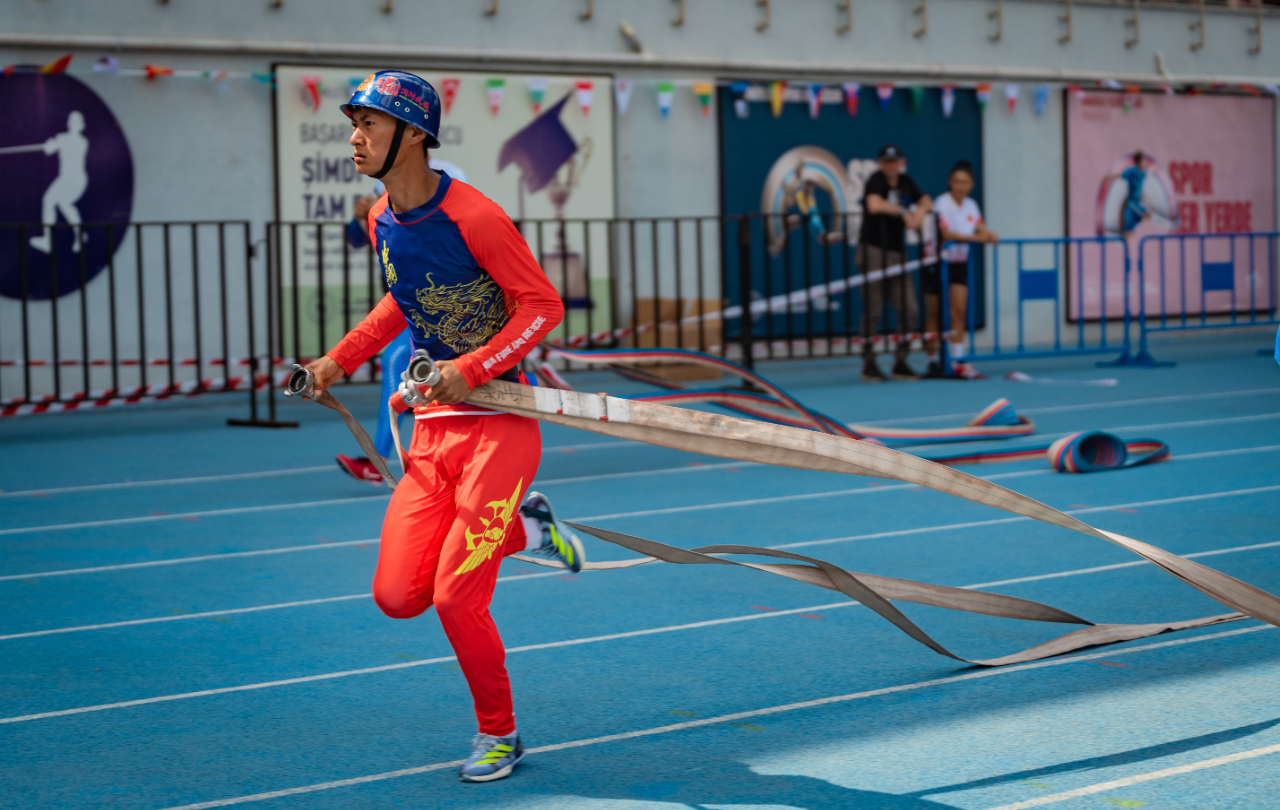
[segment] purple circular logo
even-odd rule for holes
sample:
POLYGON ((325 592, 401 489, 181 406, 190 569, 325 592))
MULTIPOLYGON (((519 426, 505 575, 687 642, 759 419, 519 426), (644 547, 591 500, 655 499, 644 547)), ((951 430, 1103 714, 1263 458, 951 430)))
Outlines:
POLYGON ((132 211, 134 176, 132 158, 123 131, 105 103, 87 86, 71 76, 18 71, 0 79, 0 108, 7 111, 0 119, 0 176, 4 177, 4 193, 0 195, 0 295, 20 299, 24 287, 28 299, 46 299, 67 294, 100 273, 124 238, 124 228, 107 229, 105 223, 128 223, 132 211))

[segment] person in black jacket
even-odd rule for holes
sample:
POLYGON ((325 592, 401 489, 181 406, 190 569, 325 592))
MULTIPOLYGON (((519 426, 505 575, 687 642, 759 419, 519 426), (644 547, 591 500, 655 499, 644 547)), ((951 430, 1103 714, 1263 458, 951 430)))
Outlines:
MULTIPOLYGON (((871 340, 873 321, 877 332, 884 331, 888 306, 892 305, 897 313, 899 335, 916 331, 918 319, 917 293, 910 274, 900 267, 906 264, 905 230, 921 228, 925 217, 932 209, 932 200, 905 171, 905 159, 897 145, 888 144, 882 147, 878 155, 879 170, 868 178, 864 188, 863 215, 856 261, 863 274, 877 273, 877 278, 864 283, 862 329, 864 366, 861 379, 875 382, 884 381, 886 377, 876 364, 871 340), (882 279, 876 271, 887 271, 888 277, 882 279)), ((891 373, 894 379, 919 379, 907 362, 910 347, 908 341, 900 340, 895 347, 896 360, 891 373)))

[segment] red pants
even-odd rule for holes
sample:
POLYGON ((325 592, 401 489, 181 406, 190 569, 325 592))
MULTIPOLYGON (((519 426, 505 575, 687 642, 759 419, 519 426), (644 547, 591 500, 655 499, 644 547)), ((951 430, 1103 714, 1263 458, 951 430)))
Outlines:
POLYGON ((515 730, 510 684, 505 665, 505 649, 488 609, 503 556, 524 550, 527 536, 517 510, 536 473, 541 453, 540 431, 536 420, 505 414, 484 415, 443 415, 417 420, 405 474, 393 494, 384 520, 378 564, 373 583, 373 596, 384 613, 394 618, 415 618, 434 605, 472 692, 481 733, 504 736, 515 730))

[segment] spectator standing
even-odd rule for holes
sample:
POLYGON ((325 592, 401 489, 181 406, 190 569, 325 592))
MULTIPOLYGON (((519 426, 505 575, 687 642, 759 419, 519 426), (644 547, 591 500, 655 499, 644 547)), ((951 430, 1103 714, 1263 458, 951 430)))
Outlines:
MULTIPOLYGON (((993 244, 998 242, 998 235, 986 227, 978 204, 969 196, 975 184, 972 166, 962 159, 955 164, 949 177, 949 190, 937 199, 934 206, 938 219, 939 235, 943 244, 942 263, 933 273, 925 277, 926 330, 935 333, 940 331, 939 321, 941 286, 945 278, 948 286, 950 330, 943 337, 950 342, 949 351, 955 373, 972 378, 980 376, 972 366, 962 362, 969 301, 968 274, 970 247, 968 243, 993 244)), ((928 370, 932 373, 941 373, 936 358, 928 370)))
MULTIPOLYGON (((905 230, 921 228, 926 215, 932 210, 932 201, 905 171, 905 158, 897 145, 885 144, 876 158, 880 169, 867 179, 862 202, 863 216, 856 259, 863 275, 900 267, 906 263, 905 230)), ((899 270, 891 277, 865 282, 862 290, 864 306, 862 328, 864 365, 862 375, 863 381, 880 382, 887 379, 876 363, 872 345, 872 322, 874 317, 876 333, 884 331, 888 305, 892 304, 897 314, 899 335, 915 328, 918 318, 915 286, 909 273, 899 270)), ((895 362, 891 374, 894 379, 914 380, 919 378, 906 361, 911 348, 908 341, 900 340, 895 347, 895 362)))

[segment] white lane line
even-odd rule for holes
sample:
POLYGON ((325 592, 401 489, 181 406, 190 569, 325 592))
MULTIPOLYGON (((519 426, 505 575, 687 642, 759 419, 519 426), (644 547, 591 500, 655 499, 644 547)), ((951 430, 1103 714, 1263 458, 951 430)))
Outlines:
MULTIPOLYGON (((770 546, 774 549, 783 549, 848 542, 894 536, 997 525, 1032 520, 1028 517, 1014 516, 1014 517, 976 521, 921 528, 800 542, 770 546)), ((1073 515, 1183 503, 1247 495, 1280 490, 1280 485, 1267 486, 1154 500, 1068 510, 1064 510, 1064 514, 1073 515)))
MULTIPOLYGON (((27 715, 0 719, 0 724, 11 723, 215 695, 390 671, 456 660, 453 656, 445 657, 238 686, 228 687, 27 715)), ((590 637, 507 648, 507 654, 565 647, 724 625, 747 621, 754 621, 802 613, 813 613, 857 606, 859 601, 848 601, 743 615, 590 637)), ((1145 560, 1133 562, 1009 579, 958 587, 973 590, 997 586, 1096 573, 1148 564, 1145 560)), ((1276 542, 1183 555, 1187 557, 1203 556, 1269 548, 1280 544, 1276 542)), ((556 575, 560 572, 535 574, 512 578, 532 578, 556 575)))
MULTIPOLYGON (((59 628, 0 636, 0 641, 66 633, 212 617, 314 605, 368 598, 372 595, 367 593, 257 606, 248 608, 230 609, 123 621, 93 625, 59 628)), ((1109 571, 1152 564, 1144 559, 1130 562, 987 582, 958 587, 973 590, 1109 571)), ((1188 559, 1280 547, 1280 541, 1273 542, 1204 551, 1180 555, 1188 559)), ((564 576, 561 570, 546 573, 524 574, 497 578, 500 582, 556 576, 564 576)), ((815 611, 821 608, 832 609, 832 605, 797 609, 805 611, 815 611)), ((886 533, 888 535, 911 533, 917 529, 886 533)), ((860 603, 852 601, 835 606, 852 606, 860 603)), ((950 527, 934 527, 940 529, 950 527)))
MULTIPOLYGON (((95 630, 224 616, 348 601, 371 598, 372 593, 367 592, 358 594, 314 599, 241 608, 179 614, 90 625, 59 628, 26 632, 0 636, 0 641, 95 630)), ((497 582, 503 582, 565 575, 561 569, 545 573, 525 574, 497 578, 497 582)))
POLYGON ((1278 744, 1159 770, 1092 785, 1010 804, 1002 805, 990 810, 1025 810, 1089 795, 1112 790, 1250 759, 1274 753, 1280 752, 1280 744, 1278 744))
POLYGON ((701 472, 733 468, 766 466, 752 462, 746 462, 736 461, 722 464, 697 464, 678 467, 626 472, 591 475, 555 479, 535 480, 535 485, 542 486, 572 483, 592 482, 604 480, 619 479, 657 475, 701 472))
MULTIPOLYGON (((536 747, 527 749, 526 756, 653 736, 754 718, 825 706, 932 687, 1091 660, 1225 638, 1274 628, 1268 624, 1201 636, 1006 667, 968 672, 964 674, 913 683, 723 715, 651 728, 536 747)), ((165 810, 199 810, 265 801, 283 797, 387 780, 457 767, 464 761, 452 761, 285 789, 173 807, 165 810)))
MULTIPOLYGON (((235 473, 122 482, 38 489, 7 491, 0 490, 0 498, 23 496, 38 496, 79 492, 171 485, 179 485, 231 480, 248 479, 334 471, 335 465, 323 465, 241 473, 235 473)), ((544 453, 551 451, 572 452, 616 447, 635 444, 631 440, 630 441, 599 442, 571 445, 549 446, 543 448, 544 453)))
MULTIPOLYGON (((1175 402, 1225 398, 1280 393, 1280 388, 1266 388, 1232 391, 1182 395, 1176 395, 1058 406, 1051 406, 1015 410, 1020 414, 1054 413, 1149 404, 1165 402, 1175 402)), ((888 419, 857 423, 868 425, 894 425, 932 421, 946 419, 967 419, 973 417, 971 413, 888 419)))
POLYGON ((334 465, 326 465, 253 472, 133 481, 88 485, 12 491, 0 491, 0 498, 23 496, 39 496, 68 493, 170 485, 204 483, 220 481, 283 476, 334 470, 334 465))
POLYGON ((153 567, 235 558, 319 550, 330 548, 363 545, 378 545, 381 539, 376 539, 320 543, 310 545, 216 554, 161 560, 93 567, 0 576, 0 581, 41 578, 47 577, 153 567))
MULTIPOLYGON (((380 539, 371 539, 211 555, 76 569, 18 574, 0 576, 0 581, 7 581, 198 562, 220 559, 286 553, 336 547, 379 543, 380 539)), ((900 484, 861 489, 691 506, 609 515, 569 518, 576 522, 740 506, 791 500, 888 491, 916 488, 915 484, 900 484)), ((776 549, 782 549, 924 533, 938 531, 996 525, 1030 519, 1017 516, 1004 518, 867 534, 770 546, 776 549)), ((1066 514, 1081 514, 1241 495, 1270 491, 1278 487, 1262 487, 1200 495, 1071 510, 1066 514)), ((1208 452, 1175 457, 1182 460, 1267 451, 1280 449, 1279 445, 1254 448, 1208 452)), ((1051 469, 1027 470, 986 476, 985 480, 1038 476, 1053 473, 1051 469)))
POLYGON ((302 502, 179 513, 72 523, 14 528, 0 530, 0 535, 106 526, 194 518, 294 509, 301 509, 319 506, 328 506, 351 503, 373 502, 389 500, 390 494, 383 495, 354 497, 306 502, 302 502))
MULTIPOLYGON (((79 528, 249 513, 365 501, 388 500, 390 494, 300 503, 281 504, 128 518, 123 518, 75 523, 1 529, 0 535, 79 528)), ((613 478, 625 478, 679 472, 687 472, 745 466, 744 462, 685 467, 546 480, 537 483, 544 485, 591 481, 613 478)), ((1255 421, 1280 418, 1280 413, 1144 425, 1103 428, 1109 432, 1182 428, 1255 421)), ((855 494, 861 490, 846 490, 832 493, 820 493, 691 507, 677 507, 670 511, 684 511, 819 497, 846 494, 855 494)), ((595 520, 644 514, 658 514, 662 512, 649 511, 577 518, 572 520, 595 520)), ((1071 433, 1038 435, 1043 440, 1065 436, 1071 433)), ((598 447, 605 444, 614 445, 636 444, 628 442, 598 443, 585 447, 598 447)), ((893 485, 880 490, 909 488, 916 485, 893 485)), ((1208 457, 1205 453, 1195 457, 1208 457)))

